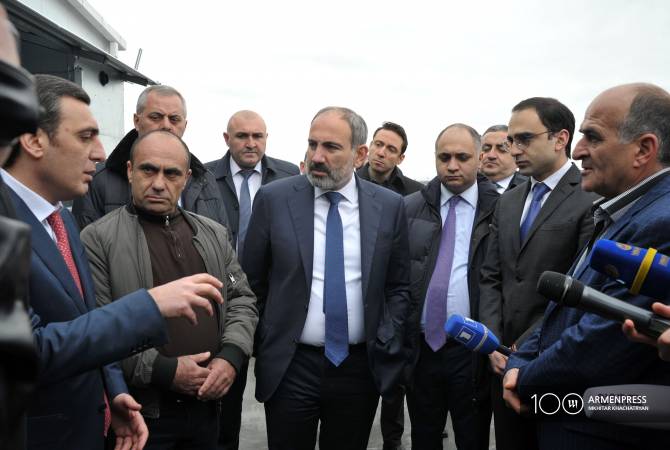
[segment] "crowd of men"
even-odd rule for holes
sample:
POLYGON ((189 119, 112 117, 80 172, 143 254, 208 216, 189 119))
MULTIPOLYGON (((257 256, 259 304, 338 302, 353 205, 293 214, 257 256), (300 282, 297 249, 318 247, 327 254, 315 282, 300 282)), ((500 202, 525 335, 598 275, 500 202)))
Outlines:
MULTIPOLYGON (((49 75, 35 75, 34 84, 40 111, 36 130, 21 135, 1 151, 3 214, 30 225, 32 253, 29 282, 30 314, 40 367, 36 388, 27 409, 24 438, 28 449, 238 449, 249 358, 255 357, 256 399, 264 404, 269 449, 365 449, 381 397, 381 426, 385 449, 401 449, 405 397, 411 421, 412 449, 442 449, 448 414, 458 449, 488 449, 492 416, 498 449, 661 449, 670 442, 668 427, 631 426, 564 415, 547 417, 532 410, 532 397, 549 392, 582 392, 591 386, 670 383, 670 331, 655 341, 640 333, 631 321, 621 323, 550 301, 535 291, 540 274, 548 270, 566 274, 601 292, 670 318, 670 294, 656 300, 636 293, 589 266, 589 257, 597 239, 607 239, 670 254, 670 93, 652 84, 626 84, 603 91, 590 103, 575 140, 576 120, 569 108, 555 98, 533 97, 513 105, 507 125, 492 125, 481 135, 470 125, 455 122, 436 133, 434 151, 435 177, 424 185, 405 176, 398 167, 406 157, 409 138, 401 125, 386 121, 369 136, 365 120, 350 108, 330 106, 317 111, 309 125, 305 158, 299 166, 266 155, 267 129, 261 114, 243 109, 231 116, 223 136, 227 149, 220 159, 202 164, 182 139, 187 125, 187 102, 174 87, 147 87, 137 99, 133 128, 106 159, 87 93, 73 82, 49 75), (514 353, 482 355, 468 350, 446 334, 443 324, 455 314, 483 322, 514 353), (72 213, 62 204, 74 199, 72 213)), ((2 65, 19 66, 13 35, 0 28, 2 65)))

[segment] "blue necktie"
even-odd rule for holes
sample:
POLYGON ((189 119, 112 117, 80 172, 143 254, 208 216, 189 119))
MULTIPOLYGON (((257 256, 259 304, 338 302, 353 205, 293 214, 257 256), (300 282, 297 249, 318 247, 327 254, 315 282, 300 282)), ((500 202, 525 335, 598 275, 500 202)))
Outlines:
POLYGON ((252 210, 251 198, 250 193, 248 180, 255 171, 252 169, 244 169, 239 172, 244 178, 240 189, 239 208, 239 220, 237 244, 238 261, 240 260, 243 252, 243 247, 252 210))
POLYGON ((448 202, 449 207, 442 231, 438 256, 426 294, 425 317, 425 325, 424 332, 426 341, 433 351, 439 350, 446 343, 446 334, 444 328, 446 320, 446 305, 451 272, 453 261, 455 246, 456 222, 456 205, 461 200, 461 196, 452 196, 448 202))
POLYGON ((542 199, 546 193, 550 190, 544 183, 540 182, 533 187, 533 194, 531 203, 527 214, 520 228, 520 240, 523 244, 541 208, 542 203, 542 199))
POLYGON ((343 227, 337 204, 344 198, 339 192, 327 192, 325 195, 330 203, 326 226, 326 239, 324 287, 325 341, 325 355, 335 366, 339 366, 349 353, 348 324, 346 291, 344 265, 343 236, 343 227))

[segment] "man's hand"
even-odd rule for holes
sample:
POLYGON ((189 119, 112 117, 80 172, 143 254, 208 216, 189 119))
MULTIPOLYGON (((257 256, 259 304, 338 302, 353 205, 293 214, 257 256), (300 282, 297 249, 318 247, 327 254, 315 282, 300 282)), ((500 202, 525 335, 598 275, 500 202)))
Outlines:
POLYGON ((211 371, 208 377, 198 391, 198 398, 201 400, 213 400, 221 397, 226 394, 236 377, 236 369, 227 361, 220 358, 215 358, 209 363, 208 367, 211 371))
POLYGON ((110 405, 111 413, 111 427, 116 436, 115 450, 139 450, 143 449, 148 437, 148 429, 142 416, 140 413, 141 407, 129 394, 123 393, 116 396, 110 405))
POLYGON ((519 396, 516 390, 517 388, 517 381, 519 369, 515 368, 509 370, 505 375, 502 382, 503 384, 503 397, 508 407, 512 408, 517 414, 520 414, 528 411, 528 407, 522 404, 519 396))
POLYGON ((500 375, 500 376, 504 375, 504 371, 507 363, 508 357, 497 351, 494 351, 488 355, 490 362, 491 367, 495 374, 500 375))
POLYGON ((205 368, 198 365, 198 364, 207 360, 210 356, 210 351, 198 354, 178 357, 178 362, 176 371, 172 385, 173 390, 181 393, 195 396, 200 388, 211 372, 210 368, 205 368))
POLYGON ((202 273, 182 278, 166 284, 153 288, 148 291, 156 303, 162 316, 167 318, 178 317, 186 317, 193 325, 197 324, 196 314, 193 309, 195 307, 205 308, 211 317, 214 313, 210 300, 213 300, 220 304, 224 303, 220 290, 224 284, 216 278, 206 273, 202 273))
MULTIPOLYGON (((632 320, 626 319, 622 328, 624 333, 627 335, 630 340, 658 347, 659 357, 665 361, 670 361, 670 330, 666 330, 656 341, 651 338, 638 332, 632 320)), ((652 306, 652 310, 657 314, 670 319, 670 307, 656 301, 652 306)))

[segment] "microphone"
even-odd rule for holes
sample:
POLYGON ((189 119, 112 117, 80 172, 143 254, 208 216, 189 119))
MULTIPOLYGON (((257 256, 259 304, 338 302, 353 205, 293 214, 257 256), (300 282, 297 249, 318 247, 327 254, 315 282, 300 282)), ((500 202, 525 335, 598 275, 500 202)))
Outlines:
POLYGON ((635 295, 640 294, 658 299, 667 298, 670 284, 670 257, 659 253, 653 248, 645 249, 609 240, 598 240, 594 246, 589 263, 593 269, 610 277, 622 281, 628 286, 631 293, 635 295))
POLYGON ((506 356, 510 356, 512 352, 510 348, 500 344, 499 340, 486 326, 481 323, 460 315, 454 314, 449 318, 444 327, 446 334, 463 345, 468 349, 483 354, 489 354, 495 351, 498 351, 506 356))
POLYGON ((537 287, 537 291, 547 298, 563 305, 577 308, 583 311, 596 314, 602 317, 621 322, 630 318, 639 332, 656 340, 665 330, 670 329, 670 321, 649 311, 610 296, 587 286, 569 276, 550 271, 546 271, 540 276, 537 287))

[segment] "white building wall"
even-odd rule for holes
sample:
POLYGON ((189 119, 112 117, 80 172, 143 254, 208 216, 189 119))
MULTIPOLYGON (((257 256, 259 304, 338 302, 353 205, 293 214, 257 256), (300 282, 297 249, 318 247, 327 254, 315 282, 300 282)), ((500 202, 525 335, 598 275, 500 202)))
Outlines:
POLYGON ((19 0, 25 5, 29 7, 56 24, 76 35, 102 50, 110 52, 110 42, 106 39, 80 14, 69 4, 63 0, 19 0))
POLYGON ((98 73, 105 68, 101 65, 81 59, 80 64, 82 68, 82 86, 91 98, 91 109, 100 127, 100 137, 108 157, 116 145, 125 134, 124 125, 124 82, 120 80, 111 78, 112 74, 108 68, 105 72, 110 76, 110 82, 103 87, 99 81, 98 73))

